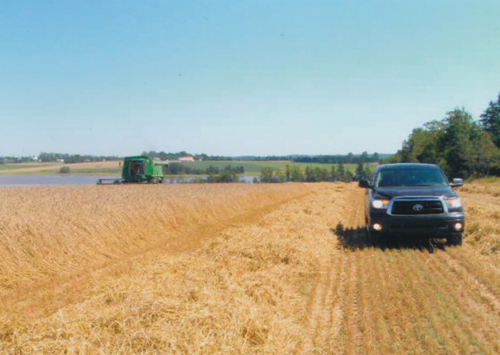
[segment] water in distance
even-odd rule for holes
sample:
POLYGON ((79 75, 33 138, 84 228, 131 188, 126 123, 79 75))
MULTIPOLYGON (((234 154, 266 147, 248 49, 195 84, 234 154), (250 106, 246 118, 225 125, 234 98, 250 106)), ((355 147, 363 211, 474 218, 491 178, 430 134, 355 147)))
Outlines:
MULTIPOLYGON (((69 186, 73 185, 77 186, 90 185, 96 185, 99 179, 119 179, 119 176, 82 175, 66 175, 59 174, 55 175, 18 175, 14 176, 10 175, 4 175, 0 176, 0 187, 41 186, 69 186)), ((175 178, 166 178, 164 183, 190 183, 194 178, 188 177, 177 177, 175 178)), ((239 178, 241 182, 252 182, 254 178, 253 176, 243 176, 239 178)))

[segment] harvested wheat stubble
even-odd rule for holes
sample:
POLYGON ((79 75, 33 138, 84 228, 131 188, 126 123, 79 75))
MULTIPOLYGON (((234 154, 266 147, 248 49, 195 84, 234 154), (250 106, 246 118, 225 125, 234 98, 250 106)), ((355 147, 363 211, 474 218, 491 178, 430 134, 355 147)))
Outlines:
MULTIPOLYGON (((494 354, 500 352, 500 270, 495 251, 484 247, 485 236, 479 237, 479 229, 465 236, 463 247, 447 247, 440 241, 416 243, 399 240, 371 246, 364 235, 363 191, 354 184, 321 184, 289 185, 282 190, 272 185, 261 185, 241 200, 240 209, 253 193, 267 195, 274 201, 280 190, 286 202, 248 210, 241 218, 226 219, 222 214, 214 217, 210 237, 204 237, 207 228, 184 229, 189 218, 176 219, 178 235, 198 236, 203 240, 184 249, 177 245, 174 255, 163 243, 153 243, 138 254, 115 250, 106 266, 89 272, 91 283, 81 282, 87 275, 73 274, 75 280, 65 280, 68 285, 84 284, 78 295, 73 298, 67 288, 57 295, 61 302, 43 301, 45 312, 34 312, 35 316, 20 318, 18 313, 37 309, 26 300, 12 303, 1 312, 0 350, 7 352, 69 353, 282 354, 298 353, 311 354, 416 354, 473 353, 494 354)), ((493 212, 500 200, 487 192, 464 192, 459 192, 466 201, 466 209, 478 208, 476 213, 468 213, 468 224, 481 222, 494 224, 493 212), (480 208, 482 201, 486 201, 484 215, 480 208)), ((196 223, 207 226, 200 214, 196 223)), ((231 191, 222 186, 218 192, 231 191)), ((21 286, 11 282, 12 289, 21 286)))
MULTIPOLYGON (((86 352, 167 352, 188 353, 221 352, 234 353, 290 351, 297 348, 302 341, 302 328, 308 296, 322 258, 328 258, 329 251, 334 249, 334 235, 322 218, 336 218, 317 209, 317 198, 329 205, 332 197, 322 194, 328 186, 318 185, 321 189, 308 197, 305 204, 299 200, 292 200, 281 208, 274 207, 274 211, 260 210, 264 214, 270 213, 260 224, 244 223, 226 228, 216 240, 209 241, 196 252, 174 256, 164 251, 153 250, 133 260, 120 272, 98 278, 83 301, 74 304, 69 302, 51 315, 34 319, 7 323, 3 336, 5 349, 50 352, 82 350, 86 352)), ((315 188, 299 185, 278 188, 271 185, 258 187, 276 201, 276 191, 289 191, 286 197, 299 196, 315 188)), ((249 203, 252 198, 247 195, 244 203, 249 203)))
POLYGON ((133 264, 133 258, 141 258, 144 253, 153 252, 179 253, 195 249, 204 239, 214 237, 218 231, 231 224, 251 220, 264 210, 273 208, 276 204, 309 191, 306 186, 298 184, 285 186, 233 185, 188 185, 55 187, 11 188, 0 189, 0 199, 4 202, 0 207, 0 297, 5 301, 0 303, 0 311, 9 310, 8 315, 18 317, 37 316, 54 312, 68 302, 80 301, 85 290, 92 287, 96 273, 122 272, 106 270, 119 264, 118 270, 125 270, 124 265, 133 264))
POLYGON ((134 186, 42 187, 0 189, 0 277, 0 286, 12 287, 26 279, 44 279, 49 275, 67 271, 71 273, 72 269, 125 256, 159 242, 168 242, 173 238, 197 227, 216 227, 231 218, 304 192, 306 188, 300 185, 263 187, 256 185, 214 186, 200 185, 187 186, 183 185, 134 186))

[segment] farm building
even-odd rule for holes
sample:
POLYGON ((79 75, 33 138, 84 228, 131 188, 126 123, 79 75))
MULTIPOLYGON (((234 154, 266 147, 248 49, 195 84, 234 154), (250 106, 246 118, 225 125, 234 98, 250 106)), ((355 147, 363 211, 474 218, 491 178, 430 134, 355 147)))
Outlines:
POLYGON ((185 156, 183 157, 179 157, 178 160, 180 162, 194 162, 194 158, 190 156, 185 156))

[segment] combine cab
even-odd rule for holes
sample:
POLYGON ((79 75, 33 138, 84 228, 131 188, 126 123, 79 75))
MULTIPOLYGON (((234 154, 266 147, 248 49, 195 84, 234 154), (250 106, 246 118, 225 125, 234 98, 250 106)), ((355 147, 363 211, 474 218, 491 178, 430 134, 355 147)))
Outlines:
POLYGON ((97 183, 98 185, 107 184, 137 183, 162 183, 165 175, 165 169, 168 165, 168 163, 153 160, 145 156, 134 156, 130 157, 126 157, 123 162, 122 171, 122 179, 99 179, 97 183))

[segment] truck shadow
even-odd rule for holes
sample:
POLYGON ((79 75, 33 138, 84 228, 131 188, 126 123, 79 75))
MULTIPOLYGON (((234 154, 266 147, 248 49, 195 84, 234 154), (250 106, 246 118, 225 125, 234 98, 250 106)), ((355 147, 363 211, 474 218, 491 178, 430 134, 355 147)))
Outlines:
POLYGON ((420 238, 416 237, 412 238, 399 238, 396 236, 386 238, 378 240, 372 240, 369 238, 365 228, 346 228, 340 222, 336 227, 331 229, 332 232, 337 238, 341 247, 346 249, 357 250, 362 250, 366 248, 376 248, 384 251, 388 249, 393 250, 411 249, 423 251, 427 251, 432 254, 436 249, 445 250, 446 240, 438 239, 420 238))

